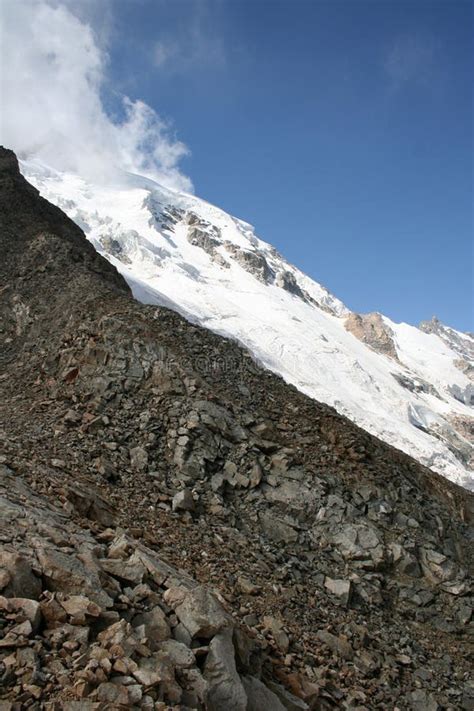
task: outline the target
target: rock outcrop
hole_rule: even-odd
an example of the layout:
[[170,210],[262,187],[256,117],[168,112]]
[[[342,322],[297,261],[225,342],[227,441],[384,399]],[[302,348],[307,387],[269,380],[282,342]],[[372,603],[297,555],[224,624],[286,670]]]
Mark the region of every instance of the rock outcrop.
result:
[[390,357],[398,362],[398,357],[392,333],[389,328],[384,322],[381,314],[374,312],[375,313],[363,314],[351,313],[347,318],[345,322],[346,329],[364,343],[377,352]]

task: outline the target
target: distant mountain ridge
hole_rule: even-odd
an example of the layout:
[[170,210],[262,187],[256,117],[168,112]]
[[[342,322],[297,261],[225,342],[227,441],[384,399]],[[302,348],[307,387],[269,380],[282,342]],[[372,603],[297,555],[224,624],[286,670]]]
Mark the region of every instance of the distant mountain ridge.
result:
[[124,276],[137,299],[145,303],[167,305],[187,318],[218,333],[235,338],[250,350],[256,360],[311,397],[329,404],[371,433],[467,488],[474,488],[473,463],[474,339],[433,319],[417,328],[404,323],[398,324],[378,313],[364,315],[353,313],[326,289],[286,261],[271,245],[259,239],[250,225],[196,197],[164,188],[148,179],[126,174],[107,185],[95,184],[76,175],[62,173],[36,161],[22,161],[21,170],[48,200],[62,208],[84,231],[89,240]]

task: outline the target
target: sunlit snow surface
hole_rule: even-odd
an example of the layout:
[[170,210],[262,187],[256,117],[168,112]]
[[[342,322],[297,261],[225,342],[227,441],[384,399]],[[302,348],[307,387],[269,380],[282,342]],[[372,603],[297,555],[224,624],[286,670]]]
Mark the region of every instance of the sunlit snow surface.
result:
[[[190,319],[218,333],[235,338],[249,349],[257,360],[311,397],[329,404],[367,430],[459,484],[474,488],[473,473],[446,441],[447,418],[456,415],[471,417],[473,408],[453,397],[451,390],[454,385],[464,392],[471,381],[454,363],[461,356],[436,335],[425,333],[407,324],[397,324],[384,317],[385,323],[392,329],[399,361],[373,351],[345,329],[344,323],[350,311],[325,289],[285,261],[270,245],[258,239],[250,225],[195,197],[165,189],[149,180],[124,174],[114,186],[106,187],[86,182],[78,176],[57,172],[37,162],[21,162],[22,172],[44,197],[64,210],[83,230],[96,249],[111,261],[128,281],[136,298],[144,303],[165,305],[178,311]],[[298,286],[308,298],[304,299],[278,286],[273,278],[264,284],[233,258],[232,245],[240,250],[255,252],[264,256],[273,275],[283,271],[292,273]],[[199,217],[200,227],[215,240],[214,251],[227,266],[223,266],[201,247],[189,242],[190,214]],[[393,373],[428,382],[433,392],[412,392],[399,384]],[[434,426],[444,433],[440,439],[427,433]],[[179,211],[169,220],[170,208]],[[462,449],[470,445],[462,439]]]

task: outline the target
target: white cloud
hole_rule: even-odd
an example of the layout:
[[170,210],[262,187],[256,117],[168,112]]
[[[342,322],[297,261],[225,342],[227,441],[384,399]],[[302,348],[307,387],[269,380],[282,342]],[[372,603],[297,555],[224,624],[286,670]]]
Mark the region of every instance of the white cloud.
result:
[[61,5],[53,0],[3,0],[1,7],[2,33],[2,65],[0,73],[0,138],[3,144],[23,155],[36,156],[58,169],[77,171],[82,174],[106,177],[117,167],[145,175],[174,188],[192,190],[191,180],[180,171],[180,160],[189,153],[186,146],[175,138],[169,125],[146,103],[122,97],[123,116],[120,121],[111,119],[104,106],[102,96],[107,87],[107,56],[98,43],[92,28],[71,10],[71,3]]
[[399,88],[407,84],[428,84],[433,77],[435,62],[435,47],[432,38],[406,35],[399,37],[394,41],[387,54],[384,65],[385,70],[393,88]]

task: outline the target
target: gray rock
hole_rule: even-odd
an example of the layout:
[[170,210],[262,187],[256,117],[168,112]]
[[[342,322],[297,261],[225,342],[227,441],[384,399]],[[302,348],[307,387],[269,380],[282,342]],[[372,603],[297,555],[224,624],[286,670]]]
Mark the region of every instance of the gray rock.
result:
[[285,707],[281,702],[278,696],[274,693],[261,681],[255,677],[243,676],[241,680],[247,695],[247,711],[285,711]]
[[276,542],[292,543],[298,541],[298,534],[296,530],[279,518],[275,517],[274,513],[268,512],[262,512],[259,517],[262,527],[265,532],[270,538]]
[[445,555],[433,549],[423,548],[420,552],[420,560],[422,569],[425,576],[434,583],[441,583],[449,581],[456,577],[458,573],[458,569],[455,563]]
[[137,447],[130,449],[129,453],[131,466],[135,471],[145,471],[148,466],[148,454],[146,450],[141,446],[137,446]]
[[173,511],[193,511],[195,507],[195,504],[192,493],[190,490],[186,488],[176,493],[172,500],[172,507]]
[[316,634],[316,637],[333,651],[338,656],[344,659],[349,660],[353,659],[354,655],[353,649],[349,642],[341,637],[339,637],[323,630],[319,630]]
[[37,553],[43,576],[47,583],[49,589],[71,593],[84,594],[104,609],[112,605],[112,599],[103,589],[100,581],[98,568],[86,567],[83,562],[76,557],[52,548],[41,548]]
[[347,523],[338,528],[332,540],[346,560],[359,561],[361,566],[368,568],[377,568],[384,562],[385,556],[384,548],[379,534],[376,528],[367,524],[357,524]]
[[160,606],[156,605],[153,609],[142,613],[135,616],[132,623],[135,628],[143,624],[145,632],[150,648],[153,650],[161,649],[161,643],[170,638],[171,634],[170,627],[165,614]]
[[440,707],[433,695],[422,689],[418,689],[408,694],[408,701],[410,705],[410,709],[413,711],[438,711]]
[[115,519],[112,508],[98,492],[93,489],[86,489],[70,485],[67,491],[67,497],[79,514],[84,517],[95,521],[107,527],[114,525]]
[[192,590],[187,591],[182,602],[175,609],[176,615],[180,621],[188,630],[192,638],[198,637],[208,639],[214,636],[218,632],[231,623],[231,618],[225,611],[222,606],[208,589],[203,586],[198,586]]
[[338,598],[343,605],[347,606],[350,602],[352,591],[352,585],[350,580],[338,579],[333,579],[329,577],[326,577],[324,583],[327,590]]
[[232,629],[228,628],[219,632],[212,640],[209,646],[209,651],[206,661],[203,675],[208,683],[207,706],[208,711],[221,711],[225,709],[231,711],[247,711],[247,695],[236,668],[232,638]]
[[145,687],[152,687],[164,683],[175,684],[173,667],[169,661],[165,656],[158,652],[158,653],[148,658],[143,658],[139,661],[138,668],[132,672],[137,681]]
[[277,696],[284,707],[288,711],[308,711],[309,707],[303,700],[294,695],[281,685],[272,681],[267,681],[266,684],[269,689]]
[[100,565],[102,570],[117,578],[131,583],[140,584],[143,580],[146,571],[144,566],[140,560],[131,557],[127,560],[115,559],[100,559]]
[[38,599],[41,593],[42,587],[41,580],[33,573],[30,562],[24,557],[15,551],[4,550],[0,550],[0,592],[7,597],[21,597],[33,599]]
[[171,638],[160,643],[159,650],[169,659],[173,666],[180,668],[190,668],[195,664],[196,660],[192,651],[184,644]]

